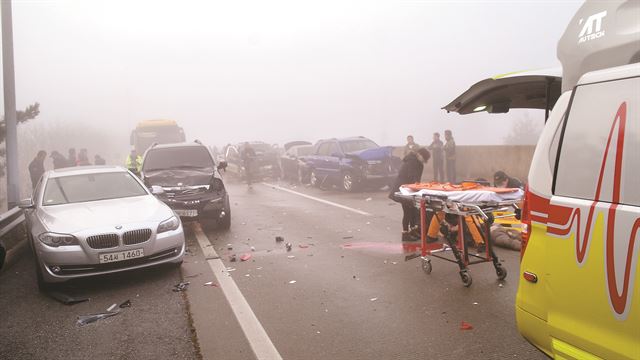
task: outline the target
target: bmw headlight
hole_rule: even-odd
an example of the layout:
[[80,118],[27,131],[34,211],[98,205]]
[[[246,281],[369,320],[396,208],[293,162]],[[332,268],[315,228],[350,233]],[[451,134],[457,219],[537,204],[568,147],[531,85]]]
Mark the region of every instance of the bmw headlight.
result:
[[176,230],[180,225],[180,221],[178,217],[174,215],[170,218],[166,220],[161,222],[158,227],[157,232],[159,234],[164,232]]
[[68,246],[75,245],[79,245],[78,239],[71,235],[67,234],[62,234],[50,232],[39,234],[38,239],[43,243],[51,247]]

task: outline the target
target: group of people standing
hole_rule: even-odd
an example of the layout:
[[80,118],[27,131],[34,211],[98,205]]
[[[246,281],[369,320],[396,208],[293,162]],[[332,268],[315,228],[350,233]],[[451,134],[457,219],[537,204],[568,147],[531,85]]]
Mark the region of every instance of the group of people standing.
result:
[[[88,151],[84,148],[77,152],[75,148],[70,148],[68,151],[68,156],[66,157],[55,150],[51,152],[50,158],[52,159],[53,169],[57,169],[67,167],[92,165],[89,160]],[[44,163],[46,159],[47,152],[43,150],[39,150],[35,158],[30,163],[28,168],[32,185],[33,189],[45,171],[45,167]],[[99,155],[96,154],[94,158],[94,165],[106,165],[106,160]]]
[[421,182],[424,166],[432,158],[435,182],[444,182],[445,178],[445,167],[446,169],[446,180],[451,183],[456,183],[455,172],[455,142],[453,138],[451,130],[445,130],[445,142],[443,143],[438,132],[434,133],[432,143],[426,147],[422,147],[415,142],[412,135],[407,136],[407,143],[405,147],[401,166],[396,181],[389,194],[389,198],[401,204],[403,209],[402,228],[402,241],[418,240],[419,236],[419,213],[412,201],[407,201],[394,195],[399,191],[401,185]]
[[[426,147],[430,152],[433,165],[434,176],[433,181],[443,183],[446,181],[450,183],[456,183],[456,145],[451,130],[444,130],[445,143],[440,138],[440,132],[434,132],[431,144]],[[413,135],[408,135],[403,155],[406,157],[410,152],[413,152],[422,147],[415,142]]]

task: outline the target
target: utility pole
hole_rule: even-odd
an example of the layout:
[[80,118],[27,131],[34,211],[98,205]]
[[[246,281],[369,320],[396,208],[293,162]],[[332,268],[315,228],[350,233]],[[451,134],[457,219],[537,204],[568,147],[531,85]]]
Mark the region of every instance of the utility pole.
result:
[[3,75],[4,95],[4,111],[6,134],[6,156],[7,190],[8,209],[16,206],[19,200],[19,175],[17,145],[17,125],[16,106],[14,65],[13,42],[12,19],[12,5],[11,0],[1,0],[1,22],[2,44]]

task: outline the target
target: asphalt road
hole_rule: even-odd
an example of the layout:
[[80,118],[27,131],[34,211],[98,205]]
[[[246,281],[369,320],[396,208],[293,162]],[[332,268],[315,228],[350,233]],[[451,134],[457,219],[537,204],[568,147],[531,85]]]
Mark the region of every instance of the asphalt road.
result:
[[[246,185],[228,183],[232,206],[232,228],[226,232],[210,229],[200,230],[199,224],[185,223],[189,252],[181,269],[162,268],[74,282],[71,290],[89,295],[91,301],[69,307],[37,293],[30,257],[26,256],[14,267],[0,275],[0,358],[72,358],[173,359],[178,358],[253,359],[271,349],[285,359],[546,359],[543,355],[521,338],[515,326],[514,307],[519,260],[518,252],[498,249],[498,253],[509,273],[506,281],[498,281],[492,266],[487,263],[472,266],[473,286],[463,287],[455,264],[433,259],[433,273],[427,275],[421,269],[419,258],[404,262],[404,256],[416,249],[403,248],[400,239],[401,207],[387,199],[385,192],[362,192],[353,194],[292,186],[286,183],[256,184],[250,190]],[[81,327],[75,324],[76,316],[103,311],[111,305],[131,298],[132,307],[123,309],[120,315]],[[182,279],[191,282],[185,293],[173,293],[170,288]],[[474,326],[471,330],[460,330],[463,321]],[[246,262],[239,259],[245,253],[252,256]],[[286,251],[286,242],[292,243],[292,251]],[[284,242],[275,242],[276,236],[284,237]]]

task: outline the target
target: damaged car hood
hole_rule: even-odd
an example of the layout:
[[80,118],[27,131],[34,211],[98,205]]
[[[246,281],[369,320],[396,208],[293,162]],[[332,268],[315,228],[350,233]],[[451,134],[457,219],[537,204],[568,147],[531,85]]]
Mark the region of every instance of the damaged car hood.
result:
[[155,185],[166,187],[178,187],[189,186],[206,185],[210,184],[212,179],[215,175],[214,169],[174,169],[149,171],[144,173],[144,179],[148,186]]
[[38,216],[49,231],[64,233],[73,233],[92,228],[103,228],[112,230],[114,226],[151,221],[161,221],[169,218],[173,214],[171,210],[151,195],[86,202],[46,206],[41,207],[38,211]]
[[393,147],[391,146],[380,147],[347,153],[346,155],[351,156],[357,157],[363,160],[380,160],[392,157]]

